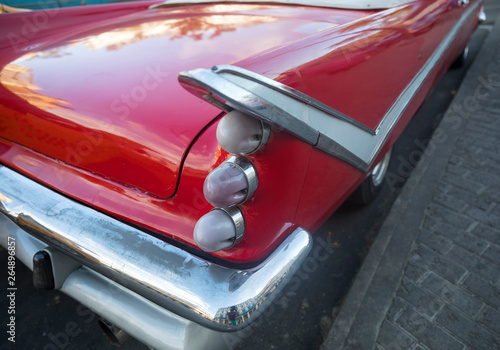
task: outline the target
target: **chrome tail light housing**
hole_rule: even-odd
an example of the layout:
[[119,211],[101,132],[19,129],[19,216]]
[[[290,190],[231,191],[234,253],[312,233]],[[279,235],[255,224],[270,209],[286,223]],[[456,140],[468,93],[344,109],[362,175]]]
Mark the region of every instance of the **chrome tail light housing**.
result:
[[193,235],[196,244],[203,250],[207,252],[213,252],[225,249],[229,249],[239,242],[243,237],[245,230],[245,221],[240,209],[236,207],[228,208],[215,208],[199,219],[194,229]]
[[251,161],[243,157],[232,156],[209,174],[205,180],[203,190],[206,200],[215,207],[229,207],[242,204],[252,196],[257,188],[258,184],[258,180],[256,171]]
[[256,170],[252,162],[244,156],[256,153],[264,147],[269,139],[271,130],[270,126],[258,119],[245,114],[237,110],[232,110],[221,119],[217,127],[216,136],[219,144],[224,150],[233,155],[220,165],[209,173],[204,182],[203,190],[206,200],[216,208],[200,218],[194,227],[193,238],[198,247],[207,252],[215,252],[221,250],[229,249],[242,240],[245,232],[245,222],[242,212],[238,206],[244,203],[253,196],[258,186],[258,179]]

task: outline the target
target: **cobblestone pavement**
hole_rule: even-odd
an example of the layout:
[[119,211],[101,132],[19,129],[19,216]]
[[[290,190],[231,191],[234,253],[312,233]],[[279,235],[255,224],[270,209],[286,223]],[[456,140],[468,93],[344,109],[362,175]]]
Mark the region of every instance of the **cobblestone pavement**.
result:
[[411,182],[388,220],[372,249],[345,301],[322,349],[367,349],[390,350],[402,349],[421,350],[500,349],[500,28],[500,20],[497,20],[478,57],[469,71],[456,97],[433,136]]
[[[467,122],[466,132],[462,136],[449,162],[445,173],[437,188],[437,192],[429,206],[424,225],[414,246],[399,290],[379,333],[377,343],[380,349],[410,348],[417,343],[432,349],[500,349],[500,232],[496,228],[500,227],[500,184],[498,151],[491,150],[492,146],[500,144],[500,119],[484,109]],[[500,116],[500,104],[490,104],[491,108],[497,108]],[[489,117],[495,117],[497,122],[487,123]]]
[[500,33],[492,33],[496,46],[490,57],[490,61],[476,78],[476,87],[473,94],[455,102],[449,117],[459,116],[458,109],[464,113],[456,120],[465,124],[449,159],[445,170],[435,189],[434,195],[426,210],[422,227],[412,248],[403,278],[392,305],[378,335],[377,344],[378,349],[500,349],[500,230],[500,85]]

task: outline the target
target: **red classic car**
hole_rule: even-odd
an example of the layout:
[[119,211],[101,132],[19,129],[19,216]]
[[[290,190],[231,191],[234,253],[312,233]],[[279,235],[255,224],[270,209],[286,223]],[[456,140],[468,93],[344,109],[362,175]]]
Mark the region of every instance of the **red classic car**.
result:
[[[149,346],[158,349],[222,348],[225,332],[237,332],[253,322],[289,280],[311,248],[311,233],[350,196],[359,202],[368,202],[381,188],[394,143],[431,89],[452,63],[462,63],[467,54],[467,43],[483,13],[481,0],[188,1],[140,2],[2,14],[0,29],[0,243],[9,250],[9,261],[20,260],[33,270],[35,286],[42,289],[59,289]],[[9,278],[9,286],[15,288],[15,278]]]

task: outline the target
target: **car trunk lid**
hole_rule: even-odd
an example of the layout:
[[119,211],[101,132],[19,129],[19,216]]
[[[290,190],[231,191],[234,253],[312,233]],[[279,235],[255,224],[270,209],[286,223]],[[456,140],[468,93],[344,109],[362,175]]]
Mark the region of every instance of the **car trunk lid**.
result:
[[257,5],[210,4],[143,11],[117,19],[43,47],[42,43],[34,43],[33,47],[41,46],[4,66],[0,74],[0,136],[45,155],[118,183],[138,189],[157,197],[168,198],[175,194],[183,160],[190,146],[200,133],[221,112],[212,106],[195,98],[178,84],[177,75],[180,71],[234,62],[268,49],[362,17],[366,13],[359,11],[332,10],[326,11],[317,8]]

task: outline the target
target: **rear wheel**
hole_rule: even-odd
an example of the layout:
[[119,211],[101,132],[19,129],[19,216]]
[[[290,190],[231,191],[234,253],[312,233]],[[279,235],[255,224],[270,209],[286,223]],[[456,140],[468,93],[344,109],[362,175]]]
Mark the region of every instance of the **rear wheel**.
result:
[[452,68],[460,68],[464,66],[467,60],[469,52],[469,46],[468,43],[462,52],[451,65]]
[[386,174],[391,157],[392,153],[392,147],[386,154],[382,160],[375,166],[371,172],[363,182],[352,194],[349,198],[349,201],[356,204],[363,205],[369,204],[380,192],[383,186],[383,182]]

